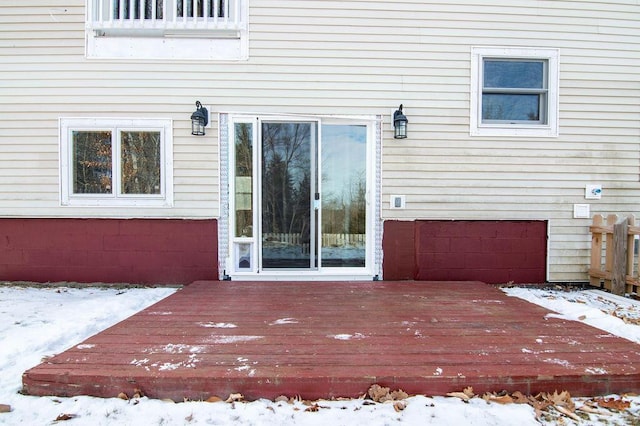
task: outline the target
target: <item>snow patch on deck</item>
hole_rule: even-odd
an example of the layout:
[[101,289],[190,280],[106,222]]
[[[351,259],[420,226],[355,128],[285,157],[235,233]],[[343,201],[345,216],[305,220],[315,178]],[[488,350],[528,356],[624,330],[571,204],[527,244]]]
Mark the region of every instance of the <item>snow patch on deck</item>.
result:
[[222,344],[227,344],[247,342],[262,339],[264,338],[264,336],[242,335],[236,335],[238,336],[230,335],[222,335],[218,336],[212,336],[206,339],[203,343]]
[[363,339],[367,337],[364,334],[360,333],[357,333],[353,334],[345,334],[327,335],[328,338],[332,338],[336,340],[344,340],[359,339]]
[[93,344],[79,344],[81,345],[77,345],[76,348],[82,350],[87,349],[91,349],[95,347],[97,345]]
[[153,354],[162,353],[174,354],[191,353],[198,353],[203,352],[204,348],[200,346],[195,346],[183,344],[168,344],[162,347],[154,348],[148,348],[143,350],[143,353]]
[[296,324],[300,322],[294,318],[281,318],[283,319],[278,319],[268,324],[271,325],[277,325],[292,324]]
[[150,371],[152,367],[153,368],[159,371],[169,371],[176,370],[180,368],[195,368],[196,364],[200,362],[197,353],[191,353],[183,360],[175,362],[151,362],[150,358],[136,359],[135,358],[129,363],[138,367],[143,367],[146,371]]
[[238,356],[237,361],[243,363],[243,365],[234,368],[234,370],[240,372],[247,371],[247,373],[248,377],[252,377],[256,374],[256,370],[255,369],[250,367],[258,364],[258,362],[257,361],[249,362],[249,358],[239,357]]
[[239,327],[235,324],[231,323],[218,322],[220,323],[206,322],[208,323],[199,322],[198,325],[205,328],[219,328],[226,329],[231,328],[235,328]]
[[547,363],[560,365],[567,368],[573,368],[573,367],[569,362],[569,361],[557,358],[548,358],[541,360],[546,363]]

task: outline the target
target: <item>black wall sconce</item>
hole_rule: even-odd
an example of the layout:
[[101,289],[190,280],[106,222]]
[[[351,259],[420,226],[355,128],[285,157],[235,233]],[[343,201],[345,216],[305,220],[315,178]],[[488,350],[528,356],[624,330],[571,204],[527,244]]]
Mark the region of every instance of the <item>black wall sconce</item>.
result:
[[401,103],[399,107],[393,114],[394,138],[397,139],[402,139],[407,138],[407,126],[408,120],[406,116],[402,113],[403,107]]
[[203,107],[200,101],[196,101],[196,111],[191,115],[192,127],[192,135],[196,135],[200,136],[205,135],[205,127],[207,126],[209,119],[208,112],[207,108]]

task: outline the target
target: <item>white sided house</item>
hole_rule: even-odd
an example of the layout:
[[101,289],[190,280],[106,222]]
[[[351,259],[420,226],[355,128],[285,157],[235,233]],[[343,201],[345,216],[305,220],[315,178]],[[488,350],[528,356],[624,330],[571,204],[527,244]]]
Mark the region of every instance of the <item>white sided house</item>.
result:
[[188,283],[195,280],[479,280],[491,283],[587,282],[593,214],[638,214],[640,210],[640,3],[636,0],[393,1],[233,0],[26,0],[0,2],[0,280],[161,283]]

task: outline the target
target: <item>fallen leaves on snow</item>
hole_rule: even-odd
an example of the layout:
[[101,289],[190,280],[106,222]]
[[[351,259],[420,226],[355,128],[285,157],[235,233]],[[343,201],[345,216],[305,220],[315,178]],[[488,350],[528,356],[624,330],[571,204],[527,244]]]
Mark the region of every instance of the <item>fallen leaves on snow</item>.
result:
[[234,402],[240,402],[244,400],[244,396],[240,393],[232,393],[225,402],[229,403]]
[[597,398],[593,400],[599,407],[611,409],[615,410],[620,411],[630,408],[630,402],[622,399],[608,398],[609,399],[601,398]]
[[462,399],[465,402],[467,402],[476,395],[473,393],[473,388],[469,386],[465,388],[462,392],[451,392],[446,394],[446,396],[455,397]]
[[536,414],[536,418],[540,418],[543,412],[547,412],[552,408],[563,415],[579,422],[582,418],[575,413],[577,411],[589,414],[604,416],[610,416],[612,411],[623,411],[629,409],[632,404],[622,398],[606,398],[598,397],[585,401],[583,405],[577,408],[568,391],[564,391],[560,392],[556,391],[552,393],[542,392],[534,396],[530,395],[525,395],[518,391],[510,393],[505,391],[501,392],[488,392],[481,395],[475,395],[472,387],[467,387],[461,392],[450,392],[445,395],[458,398],[466,402],[478,396],[488,402],[503,404],[530,404],[534,409]]
[[373,384],[368,391],[369,398],[375,402],[383,403],[388,402],[399,401],[408,398],[408,394],[401,390],[392,391],[387,387],[383,387],[377,384]]
[[77,416],[74,414],[61,414],[56,417],[55,422],[64,421],[66,421],[74,419]]
[[[568,391],[541,392],[536,395],[526,395],[518,391],[486,392],[480,395],[475,393],[473,387],[469,386],[458,392],[448,392],[446,396],[460,399],[464,402],[468,402],[475,398],[484,400],[488,403],[507,404],[527,404],[532,406],[538,419],[544,416],[556,416],[558,421],[563,416],[579,422],[591,415],[602,416],[611,416],[613,412],[622,412],[631,408],[631,403],[622,397],[597,397],[586,400],[582,399],[584,405],[577,407]],[[363,406],[355,407],[353,411],[358,411],[364,406],[383,404],[390,404],[396,412],[402,412],[408,405],[407,399],[411,396],[401,390],[392,391],[389,387],[373,384],[361,398]],[[274,399],[275,403],[299,404],[303,405],[294,407],[293,410],[314,413],[324,409],[331,409],[331,406],[321,405],[324,400],[315,401],[305,400],[298,395],[293,397],[282,395]],[[246,402],[242,393],[232,393],[224,402],[233,404]],[[205,401],[210,402],[219,402],[224,401],[215,395]],[[351,400],[351,398],[338,398],[331,401]],[[275,412],[274,406],[269,406],[265,409]],[[61,418],[55,421],[68,420],[72,418],[67,419]]]

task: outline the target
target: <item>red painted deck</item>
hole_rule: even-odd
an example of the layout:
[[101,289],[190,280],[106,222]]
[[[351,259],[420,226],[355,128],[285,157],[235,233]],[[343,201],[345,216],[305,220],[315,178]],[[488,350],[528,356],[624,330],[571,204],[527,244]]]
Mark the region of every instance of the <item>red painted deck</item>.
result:
[[592,395],[640,391],[640,346],[578,322],[545,317],[549,311],[516,298],[509,297],[495,287],[477,282],[223,282],[194,282],[164,300],[24,373],[24,392],[35,395],[90,395],[110,397],[139,388],[151,398],[200,399],[240,392],[248,399],[299,395],[305,398],[358,397],[375,383],[415,394],[438,395],[472,386],[477,393],[502,390],[535,393],[541,391],[568,390],[574,395]]

